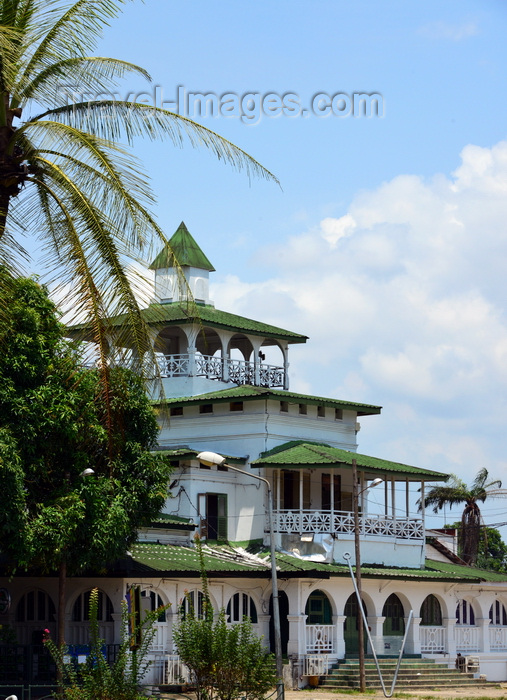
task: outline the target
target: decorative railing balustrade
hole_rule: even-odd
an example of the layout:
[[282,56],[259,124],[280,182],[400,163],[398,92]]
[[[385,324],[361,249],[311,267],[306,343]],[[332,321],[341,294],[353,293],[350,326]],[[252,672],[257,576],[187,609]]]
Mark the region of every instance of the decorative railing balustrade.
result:
[[[334,629],[333,625],[306,625],[305,629],[306,653],[309,655],[315,654],[334,653]],[[309,675],[323,675],[321,674],[312,674]]]
[[[307,510],[280,510],[275,512],[276,531],[280,533],[292,533],[296,534],[311,533],[337,533],[354,534],[354,520],[352,512],[342,512]],[[361,536],[385,536],[411,540],[424,540],[424,530],[422,520],[411,518],[395,518],[383,515],[367,515],[359,517],[359,528]]]
[[327,654],[323,654],[321,655],[308,655],[303,658],[303,667],[302,676],[320,676],[327,675],[329,670],[329,662]]
[[507,651],[507,627],[494,626],[489,628],[490,642],[490,647],[491,651]]
[[456,625],[455,628],[456,651],[461,653],[478,652],[479,650],[479,627]]
[[252,362],[230,358],[226,358],[196,354],[180,354],[161,357],[158,361],[160,375],[164,378],[195,376],[200,376],[215,380],[229,381],[238,385],[250,384],[257,386],[286,388],[286,374],[284,368],[266,364],[260,362],[256,364]]
[[430,626],[419,626],[419,635],[421,647],[421,653],[446,653],[446,642],[445,629],[444,627]]

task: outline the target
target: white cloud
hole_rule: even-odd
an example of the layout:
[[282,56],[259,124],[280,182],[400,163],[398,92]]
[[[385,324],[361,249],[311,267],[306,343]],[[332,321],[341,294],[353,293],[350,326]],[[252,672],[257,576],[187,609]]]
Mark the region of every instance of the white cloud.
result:
[[476,23],[472,21],[467,21],[460,23],[450,23],[442,21],[435,21],[427,24],[420,28],[419,33],[426,38],[437,40],[446,40],[456,42],[466,39],[479,33],[479,29]]
[[310,335],[309,344],[291,348],[291,388],[312,393],[384,405],[383,416],[363,419],[359,451],[442,471],[457,471],[470,480],[483,465],[496,475],[505,467],[504,438],[507,419],[507,331],[505,278],[507,267],[507,142],[488,149],[470,145],[462,150],[460,166],[450,176],[438,175],[428,180],[405,174],[357,196],[342,217],[324,219],[320,224],[262,252],[264,259],[280,261],[275,276],[259,284],[240,284],[236,278],[224,278],[212,290],[218,306]]

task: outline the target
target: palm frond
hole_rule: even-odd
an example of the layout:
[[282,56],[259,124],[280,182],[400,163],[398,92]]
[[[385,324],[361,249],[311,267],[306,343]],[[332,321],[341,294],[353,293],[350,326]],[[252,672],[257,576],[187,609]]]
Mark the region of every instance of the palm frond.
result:
[[47,68],[54,60],[68,58],[78,55],[84,56],[94,48],[103,31],[104,26],[120,12],[120,6],[128,0],[79,0],[62,13],[62,4],[56,0],[38,0],[33,3],[36,8],[36,21],[30,23],[31,39],[35,47],[31,52],[22,72],[22,82],[28,82],[39,72]]
[[256,176],[279,183],[278,179],[246,152],[215,132],[188,118],[167,110],[146,104],[111,100],[98,102],[83,102],[52,109],[33,117],[31,123],[40,121],[49,117],[53,120],[64,122],[70,121],[76,129],[95,134],[107,140],[115,141],[124,135],[131,144],[136,136],[146,136],[152,140],[168,138],[177,146],[182,146],[186,138],[193,147],[204,147],[213,152],[218,159],[224,161],[236,169],[245,171],[249,177]]
[[132,63],[116,59],[103,57],[71,57],[52,63],[35,75],[30,81],[24,84],[22,77],[16,86],[16,93],[11,103],[11,107],[17,107],[27,100],[33,99],[40,105],[68,104],[78,89],[80,97],[90,91],[94,96],[103,93],[111,96],[112,88],[118,84],[118,79],[124,78],[127,73],[135,73],[150,81],[151,75],[142,68]]

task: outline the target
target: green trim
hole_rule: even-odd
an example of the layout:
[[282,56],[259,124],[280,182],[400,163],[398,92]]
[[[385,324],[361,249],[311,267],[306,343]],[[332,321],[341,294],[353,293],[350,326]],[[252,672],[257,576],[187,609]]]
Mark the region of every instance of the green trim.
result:
[[449,478],[447,474],[356,453],[330,446],[323,443],[314,443],[303,441],[291,441],[263,453],[251,463],[251,467],[264,468],[280,468],[284,467],[297,468],[352,468],[352,462],[355,458],[358,469],[369,472],[373,474],[400,475],[410,480],[445,481]]
[[201,405],[207,403],[225,403],[233,400],[254,401],[259,399],[264,400],[284,401],[290,403],[297,404],[304,403],[308,405],[320,405],[325,407],[336,408],[357,412],[358,416],[378,414],[382,411],[380,406],[356,403],[340,400],[301,394],[292,392],[247,385],[242,385],[228,389],[202,394],[196,396],[169,398],[157,403],[174,406]]
[[175,263],[181,267],[187,266],[209,271],[214,271],[215,269],[195,240],[190,233],[182,220],[180,225],[169,241],[167,246],[163,248],[152,263],[149,268],[154,270],[175,267]]

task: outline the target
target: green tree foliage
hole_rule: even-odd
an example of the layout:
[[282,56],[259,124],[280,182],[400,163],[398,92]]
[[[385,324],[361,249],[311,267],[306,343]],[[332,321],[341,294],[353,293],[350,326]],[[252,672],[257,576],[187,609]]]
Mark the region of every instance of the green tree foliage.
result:
[[13,268],[14,260],[27,255],[21,247],[22,236],[31,231],[44,241],[49,269],[57,270],[60,281],[68,283],[67,302],[93,332],[102,360],[107,356],[113,334],[105,325],[105,317],[125,313],[130,323],[120,326],[129,333],[117,339],[118,347],[134,347],[139,358],[149,349],[148,335],[122,262],[139,256],[153,239],[167,242],[149,210],[154,200],[146,176],[128,148],[136,137],[167,138],[180,147],[187,140],[193,146],[204,146],[218,157],[250,174],[275,178],[242,150],[196,122],[155,106],[134,102],[103,100],[100,96],[114,93],[119,80],[131,74],[151,79],[145,70],[126,61],[90,55],[108,22],[117,15],[126,0],[0,0],[0,262]]
[[460,555],[465,562],[472,566],[476,564],[479,551],[480,531],[482,519],[478,502],[483,502],[488,498],[507,495],[507,491],[501,488],[501,480],[489,480],[489,473],[484,467],[478,472],[474,481],[470,487],[455,475],[451,475],[447,484],[436,486],[429,490],[425,497],[424,502],[425,507],[432,506],[435,513],[447,506],[460,505],[465,504],[461,520],[461,526],[459,530],[459,545]]
[[114,663],[109,663],[102,652],[106,642],[100,638],[98,618],[98,589],[93,589],[90,598],[90,651],[85,664],[76,664],[68,660],[65,649],[58,648],[46,632],[44,641],[55,661],[63,682],[59,697],[63,700],[146,700],[146,696],[140,692],[140,685],[151,663],[146,659],[155,634],[155,623],[161,610],[147,613],[142,623],[142,641],[139,648],[131,649],[132,620],[130,620],[126,604],[122,604],[122,618],[121,641]]
[[180,657],[191,671],[195,682],[198,700],[231,700],[240,696],[252,700],[260,700],[277,683],[273,656],[267,653],[261,638],[257,637],[252,628],[251,622],[246,618],[240,623],[229,625],[223,608],[215,621],[209,594],[207,578],[203,560],[201,542],[196,540],[200,558],[203,595],[202,616],[188,603],[188,609],[174,631],[173,636]]
[[[30,279],[14,279],[3,271],[2,313],[0,321],[0,475],[5,502],[0,512],[0,547],[4,554],[11,555],[12,568],[36,566],[44,572],[60,570],[62,575],[77,573],[91,567],[100,567],[125,553],[128,545],[136,539],[136,530],[159,512],[166,498],[170,468],[164,460],[148,451],[155,445],[158,431],[156,420],[140,379],[126,368],[112,368],[106,390],[97,371],[82,368],[75,350],[63,337],[63,327],[58,321],[55,308],[43,287]],[[93,475],[83,478],[82,471],[93,468]],[[109,407],[106,411],[104,394],[107,389]]]
[[[477,562],[476,563],[478,567],[503,572],[507,572],[507,545],[503,540],[500,532],[496,528],[483,526],[480,531]],[[446,528],[454,528],[460,531],[461,527],[461,522],[456,522],[452,524],[443,526]],[[461,556],[459,549],[457,553]]]

